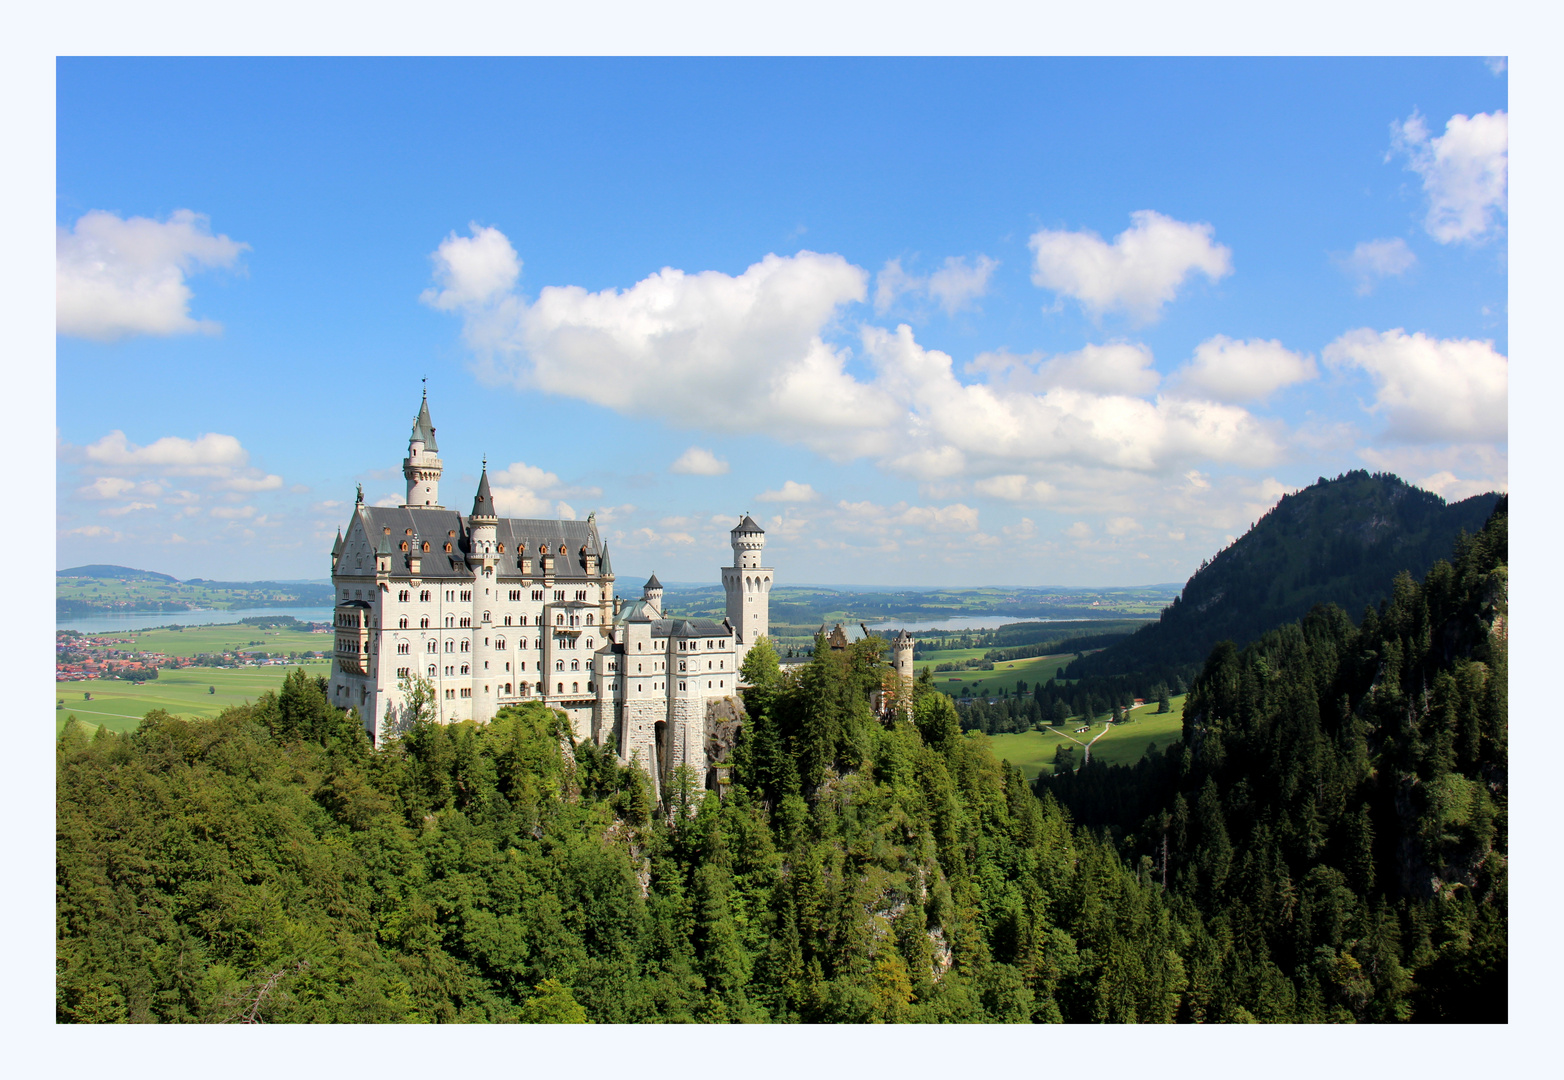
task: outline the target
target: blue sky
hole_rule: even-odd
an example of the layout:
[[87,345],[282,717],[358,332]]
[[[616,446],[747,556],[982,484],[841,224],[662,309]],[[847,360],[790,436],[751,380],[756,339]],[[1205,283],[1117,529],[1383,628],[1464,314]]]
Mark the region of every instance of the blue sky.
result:
[[749,510],[768,530],[768,558],[791,581],[910,585],[1128,584],[1181,580],[1289,490],[1351,468],[1390,470],[1452,498],[1508,485],[1507,73],[1501,61],[1457,60],[60,60],[57,69],[57,562],[130,564],[190,578],[324,577],[330,540],[362,483],[369,501],[399,500],[406,440],[425,375],[446,470],[442,500],[466,512],[485,454],[503,513],[599,515],[621,575],[713,581],[736,515]]

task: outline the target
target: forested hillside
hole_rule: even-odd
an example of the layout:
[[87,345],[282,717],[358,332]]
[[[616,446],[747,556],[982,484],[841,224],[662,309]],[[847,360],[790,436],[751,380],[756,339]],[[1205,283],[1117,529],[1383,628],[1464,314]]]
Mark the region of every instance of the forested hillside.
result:
[[378,753],[302,671],[278,694],[201,722],[153,714],[127,736],[67,728],[57,756],[57,1018],[62,1021],[942,1021],[1063,1021],[1503,1019],[1505,939],[1504,516],[1422,584],[1399,580],[1392,600],[1360,630],[1340,612],[1321,611],[1241,652],[1218,649],[1191,692],[1185,741],[1129,770],[1086,769],[1035,794],[979,733],[961,733],[951,699],[920,685],[913,721],[886,724],[868,704],[882,674],[877,637],[817,654],[786,677],[761,647],[746,662],[748,712],[718,797],[683,781],[662,813],[638,769],[618,767],[610,749],[567,745],[562,718],[539,705],[507,709],[489,726],[420,724]]
[[1063,802],[1076,820],[1109,830],[1123,855],[1167,887],[1175,911],[1199,910],[1204,926],[1188,959],[1219,988],[1204,1007],[1222,1016],[1244,1009],[1263,1019],[1394,1019],[1504,1021],[1507,1011],[1507,500],[1502,499],[1484,531],[1459,543],[1454,563],[1438,562],[1420,585],[1402,573],[1385,601],[1357,626],[1337,607],[1321,607],[1239,651],[1226,642],[1216,647],[1189,693],[1183,742],[1130,768],[1088,765],[1076,773],[1038,779],[1038,790]]
[[1218,641],[1250,642],[1269,629],[1301,617],[1317,604],[1335,603],[1357,618],[1368,605],[1380,603],[1389,593],[1391,583],[1401,571],[1420,579],[1438,559],[1448,558],[1458,534],[1478,532],[1499,498],[1496,493],[1476,496],[1451,504],[1390,474],[1370,474],[1359,469],[1286,496],[1239,539],[1200,567],[1160,618],[1122,642],[1073,663],[1067,670],[1068,677],[1138,675],[1171,683],[1192,673]]

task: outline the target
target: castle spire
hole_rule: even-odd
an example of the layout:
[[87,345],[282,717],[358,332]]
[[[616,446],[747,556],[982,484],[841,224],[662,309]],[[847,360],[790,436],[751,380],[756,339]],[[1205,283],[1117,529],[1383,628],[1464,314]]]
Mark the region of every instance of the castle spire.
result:
[[486,459],[485,457],[479,483],[471,515],[474,518],[495,518],[496,514],[486,470]]
[[405,508],[421,507],[440,508],[438,496],[438,483],[443,470],[442,463],[437,455],[438,448],[435,439],[435,429],[429,411],[426,385],[409,440],[408,453],[403,463],[403,470],[407,485]]

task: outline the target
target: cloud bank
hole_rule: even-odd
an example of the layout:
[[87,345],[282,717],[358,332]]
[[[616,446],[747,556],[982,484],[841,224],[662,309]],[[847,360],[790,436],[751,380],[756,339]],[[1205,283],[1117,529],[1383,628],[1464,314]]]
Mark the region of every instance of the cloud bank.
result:
[[57,334],[108,342],[138,334],[163,336],[196,332],[217,333],[221,327],[214,321],[192,319],[189,310],[192,293],[185,278],[204,269],[233,267],[249,245],[210,232],[207,217],[182,208],[162,222],[143,217],[122,218],[98,209],[81,216],[71,228],[56,227]]

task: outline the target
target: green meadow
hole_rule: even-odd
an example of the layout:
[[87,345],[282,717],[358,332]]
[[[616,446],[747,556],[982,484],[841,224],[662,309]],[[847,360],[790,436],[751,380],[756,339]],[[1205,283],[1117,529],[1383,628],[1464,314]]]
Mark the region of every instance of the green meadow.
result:
[[[1172,712],[1160,715],[1155,714],[1156,705],[1154,701],[1132,711],[1133,722],[1107,726],[1105,717],[1094,720],[1088,732],[1077,736],[1073,730],[1082,724],[1078,718],[1068,722],[1065,730],[1075,738],[1085,743],[1108,729],[1091,747],[1092,760],[1112,764],[1132,764],[1144,755],[1151,743],[1162,749],[1181,737],[1185,696],[1171,698]],[[1052,762],[1059,743],[1074,746],[1062,733],[1032,731],[989,736],[995,756],[1019,767],[1029,781],[1042,772],[1052,772]],[[1076,759],[1079,764],[1084,755],[1083,749],[1076,745]]]
[[95,635],[134,638],[134,644],[126,647],[135,650],[161,652],[169,656],[192,657],[203,653],[214,654],[230,651],[248,650],[281,653],[332,650],[334,639],[330,633],[320,634],[296,630],[267,630],[240,624],[187,627],[181,630],[165,629]]
[[916,670],[929,666],[936,688],[953,697],[995,695],[1002,687],[1014,691],[1017,680],[1024,680],[1030,688],[1054,677],[1058,669],[1069,663],[1074,657],[1073,652],[996,663],[992,672],[974,669],[946,672],[932,672],[935,664],[981,657],[986,650],[950,650],[932,654],[928,659],[916,661]]
[[103,725],[118,733],[135,729],[146,712],[158,708],[180,716],[214,717],[226,707],[256,700],[265,690],[278,690],[287,674],[299,666],[315,677],[328,675],[331,661],[318,660],[280,666],[241,669],[197,667],[161,670],[158,679],[142,683],[104,679],[55,684],[57,702],[64,701],[56,709],[56,735],[60,734],[70,716],[94,726]]

